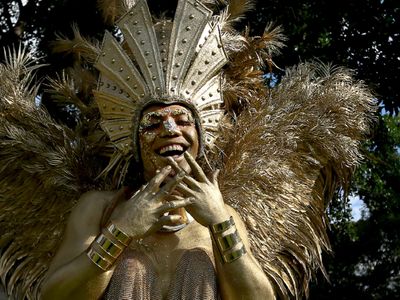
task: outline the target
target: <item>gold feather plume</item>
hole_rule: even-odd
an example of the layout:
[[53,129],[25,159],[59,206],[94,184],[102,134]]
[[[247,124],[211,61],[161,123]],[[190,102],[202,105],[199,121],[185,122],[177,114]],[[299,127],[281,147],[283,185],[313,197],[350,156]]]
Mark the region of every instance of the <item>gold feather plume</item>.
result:
[[227,11],[229,16],[229,20],[232,22],[233,21],[237,21],[242,20],[245,16],[246,13],[255,8],[255,1],[253,0],[229,0],[228,3]]
[[283,34],[281,26],[274,27],[270,23],[266,28],[262,36],[250,37],[247,29],[243,34],[233,31],[229,28],[222,33],[222,37],[226,51],[229,57],[230,61],[224,72],[224,84],[223,88],[224,94],[224,100],[227,110],[239,113],[243,107],[247,106],[258,99],[267,97],[267,91],[263,77],[266,68],[265,61],[268,65],[268,69],[273,68],[273,57],[280,54],[280,50],[284,45],[286,38]]
[[223,8],[225,8],[224,14],[227,22],[229,22],[232,26],[232,23],[242,20],[245,16],[245,14],[255,8],[255,0],[198,0],[202,3],[214,10],[220,10]]
[[57,34],[56,40],[51,43],[51,48],[54,53],[62,53],[63,55],[67,55],[71,54],[74,55],[74,58],[77,63],[83,59],[89,63],[93,64],[97,58],[100,52],[100,44],[97,40],[84,38],[80,33],[77,25],[73,23],[72,28],[74,38],[70,39],[61,34]]
[[69,212],[83,191],[96,188],[93,178],[98,174],[92,157],[94,148],[88,142],[71,130],[55,122],[44,108],[38,106],[35,101],[37,96],[32,71],[37,67],[27,53],[21,50],[9,53],[8,64],[0,64],[0,75],[2,79],[0,86],[0,162],[0,279],[9,296],[18,299],[37,299],[38,288],[51,258],[59,244]]
[[324,199],[325,190],[336,182],[344,184],[360,160],[359,143],[368,133],[372,119],[372,114],[375,109],[373,96],[363,84],[353,80],[349,71],[339,68],[331,72],[324,65],[313,63],[300,65],[287,71],[285,78],[272,92],[269,98],[256,98],[251,108],[242,112],[233,128],[229,128],[223,136],[229,136],[219,148],[224,152],[223,172],[221,173],[220,184],[225,200],[237,210],[247,224],[252,245],[258,259],[282,298],[299,298],[307,293],[309,281],[318,268],[323,271],[321,256],[322,250],[329,250],[329,243],[326,233],[325,204],[328,199]]

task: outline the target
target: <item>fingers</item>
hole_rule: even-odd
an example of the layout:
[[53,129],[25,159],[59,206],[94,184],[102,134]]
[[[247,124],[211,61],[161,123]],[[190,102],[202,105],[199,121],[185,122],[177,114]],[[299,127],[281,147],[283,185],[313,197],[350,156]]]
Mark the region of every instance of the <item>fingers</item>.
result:
[[[182,180],[185,184],[191,188],[198,188],[198,184],[197,184],[196,180],[195,180],[189,176],[185,176]],[[187,174],[177,163],[175,160],[169,157],[168,158],[168,162],[172,167],[175,171],[175,172],[179,173],[184,172],[182,173]]]
[[193,175],[193,177],[197,180],[201,182],[207,182],[208,180],[203,170],[202,169],[191,155],[186,151],[184,152],[184,156],[192,171]]
[[178,164],[173,158],[169,157],[167,157],[167,162],[168,160],[169,165],[171,165],[173,169],[174,169],[177,174],[181,172],[185,172]]
[[158,173],[152,178],[145,189],[147,191],[153,193],[157,191],[158,191],[159,187],[169,174],[171,172],[172,168],[171,166],[166,166]]
[[170,195],[171,193],[180,182],[181,182],[185,175],[182,171],[175,176],[161,188],[160,189],[155,198],[158,200],[161,200]]
[[179,192],[184,195],[185,195],[189,197],[195,197],[195,191],[190,188],[187,186],[181,183],[180,183],[176,186],[175,190]]
[[181,198],[178,200],[170,201],[165,203],[158,208],[157,211],[158,214],[163,214],[167,212],[171,211],[175,209],[187,206],[193,203],[193,199],[191,198]]
[[218,168],[217,170],[213,172],[212,177],[211,179],[213,184],[216,185],[218,185],[218,178],[220,171]]
[[184,179],[183,177],[182,182],[186,184],[190,189],[197,190],[199,189],[199,185],[197,181],[191,177],[187,175],[188,176],[184,176]]
[[176,225],[176,224],[181,222],[182,218],[182,216],[178,215],[168,215],[166,216],[162,216],[151,228],[148,233],[149,234],[150,234],[159,230],[164,226],[167,225]]

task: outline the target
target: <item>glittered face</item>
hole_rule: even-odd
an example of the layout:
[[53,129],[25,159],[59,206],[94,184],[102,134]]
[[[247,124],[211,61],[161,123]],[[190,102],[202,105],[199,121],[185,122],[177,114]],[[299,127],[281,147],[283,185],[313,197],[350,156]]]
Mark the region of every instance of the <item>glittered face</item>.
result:
[[199,140],[194,118],[190,110],[180,105],[172,105],[168,106],[151,106],[144,111],[141,118],[139,128],[139,134],[140,152],[144,170],[144,175],[146,182],[156,174],[156,170],[161,168],[167,165],[167,158],[171,156],[186,172],[191,170],[184,158],[183,153],[187,150],[193,157],[197,156],[199,148]]

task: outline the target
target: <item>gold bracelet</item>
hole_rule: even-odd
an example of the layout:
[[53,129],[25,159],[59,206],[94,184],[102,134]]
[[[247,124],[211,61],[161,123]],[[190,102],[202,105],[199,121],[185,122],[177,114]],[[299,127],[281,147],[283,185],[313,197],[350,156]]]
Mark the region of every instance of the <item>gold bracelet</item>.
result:
[[112,263],[102,256],[90,246],[87,251],[87,255],[91,261],[101,269],[105,271],[106,271],[109,269],[112,264]]
[[[211,237],[217,248],[223,263],[230,263],[238,259],[246,253],[246,250],[244,244],[240,249],[233,251],[228,252],[233,248],[242,241],[236,228],[235,223],[232,216],[228,220],[211,226],[210,225]],[[232,228],[235,232],[222,236],[220,234]]]
[[227,253],[222,255],[223,261],[225,263],[231,263],[236,260],[243,256],[243,255],[247,253],[245,246],[244,245],[238,250],[233,251],[229,253]]
[[125,233],[121,230],[115,225],[110,222],[106,227],[110,234],[114,237],[122,244],[125,246],[128,246],[132,239],[131,237],[130,237]]
[[96,238],[95,242],[99,245],[99,247],[112,257],[116,259],[123,252],[124,248],[122,248],[116,244],[111,240],[103,234],[101,234]]
[[216,242],[217,240],[217,245],[221,253],[231,249],[240,242],[241,242],[241,239],[239,235],[237,230],[233,233],[229,234],[225,236],[221,236],[217,237]]
[[213,234],[221,233],[221,232],[225,231],[234,225],[235,225],[235,223],[232,216],[229,219],[223,222],[217,224],[211,225],[210,224],[210,229]]

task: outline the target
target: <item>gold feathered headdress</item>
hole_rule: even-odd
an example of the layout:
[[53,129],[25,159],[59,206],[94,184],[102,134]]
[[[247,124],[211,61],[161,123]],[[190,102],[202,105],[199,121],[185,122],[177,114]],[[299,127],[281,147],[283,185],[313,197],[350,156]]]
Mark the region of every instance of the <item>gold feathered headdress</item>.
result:
[[[157,24],[153,23],[147,4],[144,0],[140,0],[116,23],[124,36],[122,47],[110,33],[106,33],[100,55],[95,65],[100,72],[99,86],[93,95],[98,104],[102,118],[101,126],[114,144],[116,149],[105,172],[109,171],[124,158],[127,165],[132,156],[138,160],[137,127],[140,115],[146,105],[156,102],[165,104],[180,103],[190,107],[199,119],[197,120],[203,134],[202,138],[207,148],[211,148],[218,134],[220,120],[224,114],[221,87],[221,69],[228,61],[222,43],[220,32],[220,19],[212,17],[212,11],[196,0],[179,1],[173,22],[162,21]],[[126,166],[121,167],[126,170]]]

